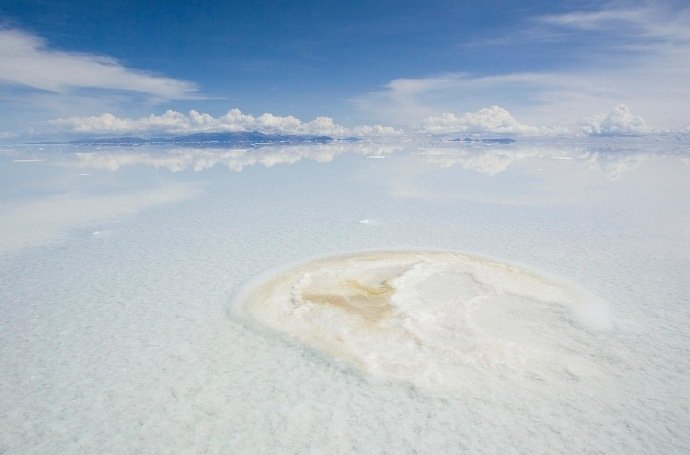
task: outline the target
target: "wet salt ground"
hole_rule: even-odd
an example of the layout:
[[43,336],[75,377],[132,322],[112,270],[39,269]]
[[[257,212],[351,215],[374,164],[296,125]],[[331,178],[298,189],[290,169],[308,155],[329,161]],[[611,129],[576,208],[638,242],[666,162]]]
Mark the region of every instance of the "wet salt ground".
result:
[[[485,453],[683,453],[688,450],[689,340],[687,336],[690,252],[689,170],[686,143],[649,143],[637,138],[625,142],[464,148],[444,144],[290,148],[246,152],[139,149],[90,151],[86,159],[70,150],[4,149],[0,165],[3,215],[0,260],[0,453],[235,453],[470,452]],[[585,344],[563,346],[604,365],[603,380],[535,381],[487,370],[485,380],[463,393],[430,393],[412,385],[373,378],[343,362],[239,318],[230,307],[238,290],[259,273],[283,264],[347,251],[407,248],[471,252],[540,270],[578,284],[607,300],[613,324],[609,330],[584,332]],[[50,227],[37,214],[52,206]]]

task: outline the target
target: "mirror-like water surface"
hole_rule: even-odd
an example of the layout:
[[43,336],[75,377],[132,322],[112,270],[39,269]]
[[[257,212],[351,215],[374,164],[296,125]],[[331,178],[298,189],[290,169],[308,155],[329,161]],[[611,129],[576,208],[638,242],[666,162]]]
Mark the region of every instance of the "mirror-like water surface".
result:
[[[238,149],[155,147],[20,146],[0,148],[0,421],[0,453],[417,453],[685,453],[689,449],[690,343],[688,336],[690,281],[690,154],[686,139],[629,139],[501,144],[461,144],[439,141],[392,143],[342,143]],[[390,332],[372,337],[360,327],[362,314],[344,325],[320,310],[299,321],[276,317],[287,330],[274,330],[246,317],[235,307],[239,291],[313,258],[381,250],[446,251],[477,255],[577,287],[605,302],[605,324],[578,323],[570,305],[549,294],[534,295],[535,286],[516,275],[508,282],[476,280],[479,272],[446,265],[426,276],[434,261],[409,274],[409,264],[393,264],[373,271],[363,286],[381,298],[384,280],[414,296],[397,302],[399,323],[424,341],[421,345]],[[319,345],[317,326],[325,321],[336,322],[341,342],[358,355],[356,362]],[[328,280],[352,270],[334,268],[301,290],[314,302],[334,294]],[[467,291],[466,299],[503,295],[470,316],[456,308],[454,297]],[[479,359],[471,366],[456,367],[461,355]],[[339,291],[352,302],[363,289]],[[495,344],[481,345],[478,329]]]

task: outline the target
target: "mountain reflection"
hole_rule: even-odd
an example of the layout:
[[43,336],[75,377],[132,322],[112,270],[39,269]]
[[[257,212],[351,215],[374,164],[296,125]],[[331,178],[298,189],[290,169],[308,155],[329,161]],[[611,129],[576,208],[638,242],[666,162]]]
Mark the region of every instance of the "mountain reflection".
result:
[[[327,163],[342,155],[348,154],[372,158],[411,156],[422,165],[440,168],[454,167],[490,176],[500,175],[516,163],[532,159],[546,163],[553,162],[604,173],[611,180],[618,179],[624,173],[660,156],[669,156],[668,146],[665,153],[659,153],[653,143],[642,142],[632,147],[630,140],[620,147],[615,143],[561,143],[551,142],[516,144],[463,144],[436,141],[432,143],[410,141],[406,143],[338,143],[303,145],[282,145],[257,148],[240,148],[236,149],[218,148],[169,147],[111,148],[75,153],[76,161],[69,163],[81,169],[98,169],[114,171],[125,167],[144,166],[176,172],[188,170],[199,172],[218,166],[224,166],[235,172],[240,172],[248,167],[257,166],[270,167],[278,165],[294,164],[303,160]],[[673,150],[670,155],[685,154],[682,148]]]
[[102,169],[114,171],[124,167],[139,165],[178,172],[190,169],[197,172],[212,168],[218,165],[222,165],[236,172],[241,172],[244,168],[259,165],[267,167],[283,164],[292,164],[307,159],[322,163],[330,162],[338,156],[347,153],[351,153],[363,156],[387,156],[399,151],[402,147],[391,145],[357,144],[340,143],[336,144],[302,145],[298,146],[283,145],[258,148],[235,149],[219,148],[155,148],[97,151],[85,153],[77,153],[77,167],[85,169]]

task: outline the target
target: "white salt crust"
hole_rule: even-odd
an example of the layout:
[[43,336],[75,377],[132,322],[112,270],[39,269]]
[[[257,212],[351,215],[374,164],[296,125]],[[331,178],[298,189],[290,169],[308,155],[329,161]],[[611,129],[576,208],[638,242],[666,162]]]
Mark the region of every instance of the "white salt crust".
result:
[[283,272],[254,288],[243,293],[238,306],[262,325],[354,366],[372,376],[388,380],[404,381],[425,389],[456,390],[466,388],[484,375],[498,375],[508,369],[522,374],[556,378],[560,376],[575,377],[596,374],[597,367],[589,361],[586,350],[573,349],[573,338],[587,336],[588,331],[605,329],[608,325],[607,307],[604,301],[578,287],[514,266],[476,256],[446,252],[374,252],[316,260]]

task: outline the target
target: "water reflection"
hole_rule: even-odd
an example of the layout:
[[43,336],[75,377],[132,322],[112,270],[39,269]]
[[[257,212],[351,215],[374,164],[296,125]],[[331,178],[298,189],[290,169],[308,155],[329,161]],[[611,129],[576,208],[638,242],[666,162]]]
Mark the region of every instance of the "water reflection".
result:
[[[232,149],[222,148],[143,147],[139,148],[115,148],[75,152],[68,164],[86,170],[105,170],[116,171],[122,168],[134,166],[144,166],[176,172],[187,170],[198,172],[218,166],[224,166],[236,173],[257,165],[269,168],[277,165],[294,164],[304,160],[310,160],[321,163],[331,162],[338,157],[347,154],[371,158],[400,157],[412,157],[421,165],[439,168],[454,168],[471,171],[488,176],[494,176],[503,173],[516,164],[528,161],[539,161],[547,167],[557,162],[562,166],[593,171],[604,175],[611,180],[619,179],[623,174],[659,157],[680,156],[682,163],[687,163],[688,145],[681,141],[671,139],[664,141],[653,141],[636,138],[623,141],[602,141],[578,142],[569,141],[533,142],[510,144],[468,144],[445,141],[411,141],[396,143],[341,143]],[[544,167],[532,166],[535,171],[543,171]]]
[[400,145],[356,143],[358,144],[338,143],[328,144],[289,146],[276,146],[256,148],[229,149],[225,148],[152,148],[98,151],[76,154],[76,166],[83,169],[101,169],[115,171],[123,167],[141,165],[178,172],[190,169],[197,172],[212,168],[218,165],[222,165],[237,173],[248,167],[259,165],[269,167],[281,164],[293,164],[306,159],[322,163],[332,162],[337,156],[347,153],[371,157],[385,157],[402,150]]

